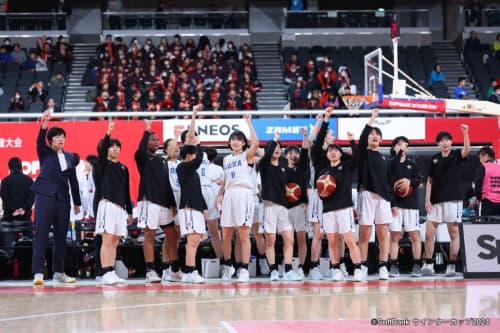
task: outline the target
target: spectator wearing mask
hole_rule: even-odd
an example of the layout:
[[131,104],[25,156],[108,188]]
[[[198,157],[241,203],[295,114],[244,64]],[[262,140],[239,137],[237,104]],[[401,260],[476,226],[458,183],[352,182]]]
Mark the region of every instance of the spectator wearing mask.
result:
[[9,112],[15,113],[18,112],[24,112],[26,108],[25,103],[19,91],[16,91],[11,99],[11,101],[9,107]]
[[23,174],[21,160],[17,157],[12,157],[8,162],[8,166],[10,171],[9,175],[2,180],[0,187],[0,195],[3,202],[4,215],[2,220],[9,221],[27,221],[31,219],[31,210],[34,203],[34,194],[31,190],[31,186],[33,182],[31,178]]

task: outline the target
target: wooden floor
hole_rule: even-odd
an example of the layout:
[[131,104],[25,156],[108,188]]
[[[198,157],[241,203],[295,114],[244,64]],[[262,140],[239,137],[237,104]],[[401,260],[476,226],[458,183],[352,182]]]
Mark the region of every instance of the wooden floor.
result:
[[[130,280],[126,285],[113,287],[99,285],[92,281],[80,281],[75,285],[56,285],[50,282],[41,287],[32,287],[30,281],[0,281],[0,332],[72,332],[253,332],[291,333],[354,332],[500,332],[500,280],[464,280],[460,277],[451,279],[440,276],[429,278],[411,279],[408,275],[388,281],[379,281],[374,278],[364,283],[345,282],[341,283],[307,281],[299,283],[270,282],[266,279],[257,279],[248,284],[223,283],[219,280],[211,280],[203,285],[186,285],[178,283],[145,285],[142,280]],[[384,326],[380,320],[402,319],[393,326],[386,322]]]

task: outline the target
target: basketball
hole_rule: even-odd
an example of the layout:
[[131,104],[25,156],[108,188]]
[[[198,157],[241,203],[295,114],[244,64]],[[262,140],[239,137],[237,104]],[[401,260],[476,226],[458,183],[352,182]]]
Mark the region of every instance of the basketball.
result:
[[413,186],[410,185],[406,190],[403,187],[402,181],[403,182],[405,178],[401,178],[394,183],[394,191],[397,196],[403,198],[405,198],[409,196],[413,193]]
[[336,182],[335,178],[331,175],[327,174],[323,174],[325,175],[320,176],[316,182],[316,186],[318,193],[319,196],[323,198],[330,196],[336,189]]
[[297,202],[300,198],[302,193],[300,186],[296,183],[294,182],[290,182],[286,184],[285,188],[286,194],[286,198],[288,202],[289,203],[293,203]]

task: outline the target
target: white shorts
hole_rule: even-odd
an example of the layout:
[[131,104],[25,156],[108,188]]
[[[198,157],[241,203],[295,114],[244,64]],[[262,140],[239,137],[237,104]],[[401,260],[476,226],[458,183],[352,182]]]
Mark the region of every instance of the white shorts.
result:
[[409,232],[420,230],[419,215],[419,209],[406,209],[398,207],[398,211],[397,216],[393,218],[393,222],[389,226],[390,231],[399,232],[403,231],[404,226],[404,231]]
[[448,201],[434,204],[433,203],[431,212],[427,214],[427,221],[438,223],[452,223],[456,222],[458,223],[462,222],[463,201]]
[[311,193],[309,197],[308,209],[307,212],[307,219],[309,222],[316,223],[321,222],[322,217],[323,213],[323,203],[319,196],[317,192],[317,189],[314,189]]
[[201,187],[202,191],[202,194],[204,198],[207,205],[208,213],[207,220],[212,220],[216,219],[220,217],[220,213],[218,211],[216,207],[216,195],[213,191],[212,187],[210,186],[203,186]]
[[307,208],[302,205],[298,205],[294,207],[289,209],[288,210],[288,217],[290,222],[293,227],[294,230],[298,232],[301,231],[308,231],[309,229],[309,223],[307,219]]
[[347,208],[340,209],[328,212],[323,214],[323,229],[325,233],[330,234],[337,233],[344,234],[350,232],[355,232],[355,223],[353,211],[352,206]]
[[205,217],[204,217],[203,213],[197,210],[192,209],[188,208],[183,208],[185,209],[180,209],[178,213],[180,226],[181,235],[183,236],[187,234],[202,234],[206,233]]
[[358,205],[358,220],[360,225],[386,224],[390,224],[393,220],[390,202],[384,199],[377,194],[369,191],[361,191],[358,197],[360,201]]
[[160,226],[165,226],[169,224],[174,220],[171,210],[165,207],[153,203],[149,201],[140,201],[137,203],[138,221],[137,226],[143,229],[147,227],[148,229],[155,230]]
[[294,229],[291,223],[288,218],[288,211],[286,207],[270,202],[264,202],[264,232],[273,234],[285,231],[290,231]]
[[127,236],[128,233],[127,226],[128,215],[125,209],[114,203],[105,199],[100,200],[98,205],[96,221],[95,228],[95,232],[98,234],[106,233],[118,236]]
[[254,207],[253,222],[254,224],[258,223],[262,223],[263,219],[263,205],[261,201],[260,203],[258,196],[256,195],[254,195]]
[[251,227],[253,222],[255,205],[253,190],[241,187],[230,187],[225,192],[222,201],[222,207],[220,223],[222,227],[240,227],[242,226]]

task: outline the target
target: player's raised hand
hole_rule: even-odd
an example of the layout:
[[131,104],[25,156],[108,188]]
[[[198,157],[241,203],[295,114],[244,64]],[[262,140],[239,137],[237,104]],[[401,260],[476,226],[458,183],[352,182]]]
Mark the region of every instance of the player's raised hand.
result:
[[244,118],[247,123],[251,123],[252,116],[250,114],[246,114],[245,113]]
[[307,130],[308,132],[307,126],[306,128],[305,126],[301,128],[302,135],[305,139],[307,136]]
[[354,133],[350,131],[347,131],[347,137],[349,141],[355,140],[354,139]]
[[152,121],[149,119],[144,119],[145,126],[145,130],[148,131],[152,130],[151,129]]
[[468,125],[464,124],[462,124],[460,125],[462,133],[468,133]]
[[280,131],[276,131],[274,132],[274,136],[273,140],[275,141],[279,141],[280,135]]
[[377,108],[376,108],[372,110],[371,114],[371,118],[374,119],[378,117],[378,112],[379,112]]
[[316,121],[317,125],[319,125],[323,119],[323,115],[324,114],[320,113],[316,115]]
[[47,109],[46,111],[44,111],[41,118],[42,128],[46,129],[50,120],[50,113]]
[[115,124],[112,120],[108,125],[107,132],[106,132],[108,136],[112,136],[111,135],[115,127]]

